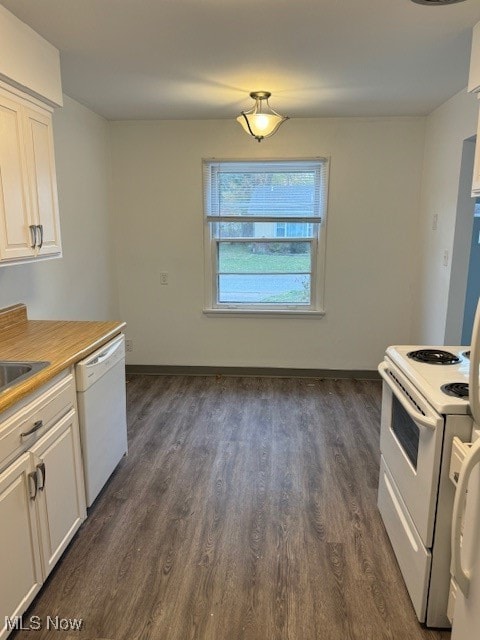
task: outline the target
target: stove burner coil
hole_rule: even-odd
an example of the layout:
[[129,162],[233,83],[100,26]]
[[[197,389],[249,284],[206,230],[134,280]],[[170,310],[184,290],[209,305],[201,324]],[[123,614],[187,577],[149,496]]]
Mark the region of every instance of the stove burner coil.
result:
[[456,355],[446,351],[435,349],[420,349],[422,350],[412,351],[406,354],[408,357],[418,362],[431,364],[446,365],[456,364],[460,362],[460,358],[456,356]]
[[469,387],[467,383],[449,383],[442,386],[441,389],[443,392],[450,396],[458,398],[468,398],[469,392]]

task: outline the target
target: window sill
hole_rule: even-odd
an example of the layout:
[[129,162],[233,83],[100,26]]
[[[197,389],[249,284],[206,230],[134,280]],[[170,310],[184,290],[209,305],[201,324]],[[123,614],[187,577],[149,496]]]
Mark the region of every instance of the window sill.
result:
[[325,316],[325,310],[279,309],[249,309],[227,308],[207,308],[203,310],[203,314],[209,316],[230,316],[243,317],[247,316],[258,317],[294,317],[299,318],[316,317],[316,318]]

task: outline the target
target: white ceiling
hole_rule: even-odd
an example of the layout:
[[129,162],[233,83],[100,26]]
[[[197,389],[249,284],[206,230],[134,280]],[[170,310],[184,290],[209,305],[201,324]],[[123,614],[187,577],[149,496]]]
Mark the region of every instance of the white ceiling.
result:
[[480,0],[470,0],[449,6],[423,6],[404,0],[0,0],[3,5],[60,49],[64,92],[109,119],[207,118],[230,118],[252,105],[248,93],[253,90],[271,90],[271,106],[292,117],[406,115],[425,115],[467,85],[471,28],[480,18]]

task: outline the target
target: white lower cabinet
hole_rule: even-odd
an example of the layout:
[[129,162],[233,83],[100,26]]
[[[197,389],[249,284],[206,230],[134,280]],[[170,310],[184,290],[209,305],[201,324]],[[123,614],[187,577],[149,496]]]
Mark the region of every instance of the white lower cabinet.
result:
[[43,582],[37,520],[37,511],[35,502],[31,499],[33,484],[30,474],[32,470],[31,455],[26,453],[0,475],[0,555],[1,577],[0,581],[1,625],[0,638],[3,640],[9,633],[4,616],[13,618],[24,612],[39,590]]
[[23,614],[86,517],[85,493],[77,414],[75,404],[74,381],[71,375],[53,385],[0,424],[0,442],[4,433],[13,434],[16,423],[23,430],[33,422],[35,428],[22,431],[23,440],[33,440],[19,450],[19,455],[0,475],[0,640],[4,640],[14,628],[15,617]]
[[53,428],[32,448],[31,453],[37,478],[37,493],[36,498],[41,544],[43,578],[47,577],[85,518],[85,503],[83,475],[76,413],[72,411]]

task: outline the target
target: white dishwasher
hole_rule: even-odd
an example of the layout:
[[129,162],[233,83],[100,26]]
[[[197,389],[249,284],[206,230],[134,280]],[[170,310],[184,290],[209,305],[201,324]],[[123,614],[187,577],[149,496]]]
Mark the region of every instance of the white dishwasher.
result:
[[87,506],[90,507],[127,450],[126,402],[125,379],[125,339],[123,334],[103,346],[98,350],[76,365],[76,386],[86,491]]

